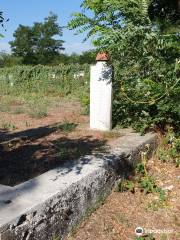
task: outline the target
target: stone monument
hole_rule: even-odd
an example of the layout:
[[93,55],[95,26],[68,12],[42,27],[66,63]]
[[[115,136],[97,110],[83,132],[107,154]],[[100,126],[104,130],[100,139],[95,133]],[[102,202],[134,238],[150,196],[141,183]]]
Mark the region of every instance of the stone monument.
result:
[[97,63],[95,65],[91,66],[90,77],[90,128],[105,131],[110,131],[112,128],[112,85],[113,69],[109,62],[109,55],[106,53],[99,53],[96,58]]

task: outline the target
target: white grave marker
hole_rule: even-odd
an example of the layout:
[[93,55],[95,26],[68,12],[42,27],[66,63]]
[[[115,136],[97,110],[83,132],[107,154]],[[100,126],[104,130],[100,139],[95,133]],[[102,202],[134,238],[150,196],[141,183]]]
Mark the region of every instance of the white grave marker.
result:
[[108,55],[105,53],[101,53],[99,54],[98,54],[96,59],[97,61],[96,65],[91,66],[90,81],[90,128],[105,131],[110,131],[112,128],[112,84],[113,68],[107,63],[108,59]]

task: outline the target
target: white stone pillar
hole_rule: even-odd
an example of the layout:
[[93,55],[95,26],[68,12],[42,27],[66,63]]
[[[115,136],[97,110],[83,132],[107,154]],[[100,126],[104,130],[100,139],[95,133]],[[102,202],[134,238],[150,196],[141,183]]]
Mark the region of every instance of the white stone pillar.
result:
[[90,128],[105,131],[110,131],[112,128],[112,79],[113,71],[112,66],[108,65],[107,61],[98,61],[95,65],[91,66],[90,79]]

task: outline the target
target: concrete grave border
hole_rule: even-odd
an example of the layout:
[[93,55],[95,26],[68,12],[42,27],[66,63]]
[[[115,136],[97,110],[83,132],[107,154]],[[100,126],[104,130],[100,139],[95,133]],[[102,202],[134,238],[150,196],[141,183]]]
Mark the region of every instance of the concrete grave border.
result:
[[0,184],[0,240],[52,240],[52,236],[59,236],[63,239],[79,222],[86,213],[88,209],[92,208],[100,198],[108,195],[111,191],[116,180],[129,172],[140,158],[140,152],[145,149],[146,144],[150,144],[151,151],[155,149],[157,143],[155,134],[149,133],[144,136],[130,132],[124,136],[116,139],[109,153],[99,154],[98,156],[92,155],[86,156],[75,162],[69,162],[58,168],[49,171],[35,178],[14,187],[7,187]]

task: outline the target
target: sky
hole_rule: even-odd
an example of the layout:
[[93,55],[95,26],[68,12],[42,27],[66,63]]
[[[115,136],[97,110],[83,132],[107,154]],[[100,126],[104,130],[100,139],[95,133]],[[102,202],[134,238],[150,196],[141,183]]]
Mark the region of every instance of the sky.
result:
[[[6,32],[1,28],[1,32],[4,36],[4,38],[0,38],[0,52],[3,51],[10,53],[10,47],[8,43],[9,41],[13,40],[13,34],[19,25],[19,24],[28,26],[32,26],[34,22],[43,22],[44,18],[48,16],[50,12],[52,12],[58,15],[58,21],[60,26],[66,26],[68,22],[71,18],[71,13],[80,11],[80,5],[82,2],[82,0],[0,0],[0,11],[3,11],[4,17],[9,18],[9,22],[5,23]],[[74,35],[75,31],[71,31],[67,29],[63,29],[63,36],[65,51],[67,54],[76,53],[80,53],[87,50],[92,49],[92,45],[91,45],[90,41],[83,43],[84,35]]]

